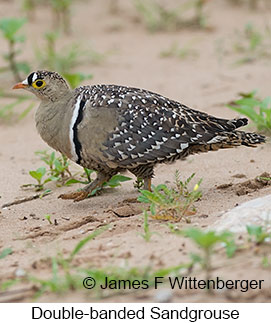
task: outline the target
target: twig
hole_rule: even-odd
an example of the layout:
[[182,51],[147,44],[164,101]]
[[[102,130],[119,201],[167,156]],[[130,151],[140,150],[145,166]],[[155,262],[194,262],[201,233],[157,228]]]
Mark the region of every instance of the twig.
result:
[[15,53],[14,45],[14,41],[10,41],[9,44],[9,52],[8,59],[11,71],[12,71],[16,82],[19,82],[21,79],[17,66],[15,59],[16,51]]
[[16,200],[2,205],[2,208],[5,208],[10,206],[19,204],[34,200],[40,198],[41,198],[51,193],[49,192],[45,192],[47,193],[36,194],[29,197],[21,198],[23,199],[18,199]]

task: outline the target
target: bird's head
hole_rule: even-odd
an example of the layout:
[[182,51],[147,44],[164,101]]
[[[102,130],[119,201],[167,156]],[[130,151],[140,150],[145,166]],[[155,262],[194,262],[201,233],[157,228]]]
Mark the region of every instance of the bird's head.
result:
[[40,71],[33,72],[23,81],[14,85],[13,89],[24,89],[31,92],[37,96],[40,100],[44,101],[56,101],[66,94],[70,89],[67,83],[61,75],[56,72],[52,72],[43,70],[38,70]]

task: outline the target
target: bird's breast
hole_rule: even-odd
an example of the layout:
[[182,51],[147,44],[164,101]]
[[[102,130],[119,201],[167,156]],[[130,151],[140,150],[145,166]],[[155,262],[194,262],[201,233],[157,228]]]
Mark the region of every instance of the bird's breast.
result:
[[72,111],[66,107],[62,107],[61,105],[54,105],[53,107],[41,104],[38,109],[35,116],[36,123],[36,127],[41,137],[49,146],[65,155],[69,158],[73,160],[71,144],[69,137],[69,132],[71,120]]

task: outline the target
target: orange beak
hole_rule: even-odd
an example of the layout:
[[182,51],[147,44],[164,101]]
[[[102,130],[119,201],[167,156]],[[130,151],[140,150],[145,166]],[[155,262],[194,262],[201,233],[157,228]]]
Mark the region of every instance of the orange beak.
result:
[[28,87],[28,85],[21,83],[16,83],[18,84],[14,85],[12,89],[23,89]]

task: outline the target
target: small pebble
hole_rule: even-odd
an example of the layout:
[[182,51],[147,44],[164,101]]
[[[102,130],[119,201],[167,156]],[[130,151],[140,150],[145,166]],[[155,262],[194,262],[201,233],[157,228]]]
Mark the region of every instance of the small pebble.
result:
[[155,294],[154,298],[154,302],[161,303],[166,303],[171,302],[171,301],[173,297],[173,293],[171,289],[163,289],[159,291]]
[[17,268],[19,269],[16,269],[15,274],[16,277],[24,277],[26,274],[25,270],[21,268]]

